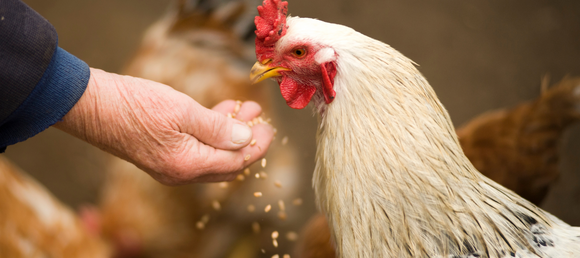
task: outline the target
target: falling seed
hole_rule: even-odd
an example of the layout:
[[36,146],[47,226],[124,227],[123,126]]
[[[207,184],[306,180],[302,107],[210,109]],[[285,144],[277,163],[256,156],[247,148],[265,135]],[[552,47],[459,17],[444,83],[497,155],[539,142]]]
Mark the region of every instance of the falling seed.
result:
[[262,195],[262,193],[260,192],[254,192],[254,196],[257,197],[261,197]]
[[205,225],[203,222],[199,221],[196,223],[196,228],[200,230],[204,229]]
[[267,179],[268,175],[266,172],[262,171],[260,173],[260,178],[265,179]]
[[250,204],[250,205],[247,206],[248,213],[249,212],[254,212],[255,210],[255,206]]
[[298,239],[298,235],[297,233],[293,231],[289,231],[286,235],[286,238],[290,241],[296,241]]
[[266,252],[265,249],[261,249],[261,252],[264,253]]
[[278,231],[273,231],[271,235],[272,239],[277,239],[279,235]]
[[285,211],[285,204],[283,200],[279,200],[278,203],[279,208],[281,211]]
[[285,211],[279,211],[278,214],[278,218],[281,220],[285,221],[287,217],[287,215]]
[[236,178],[238,181],[244,181],[245,178],[244,175],[240,174],[238,174]]
[[283,258],[290,258],[290,255],[289,254],[285,254],[284,253]]
[[214,210],[219,211],[221,210],[221,206],[219,202],[216,200],[215,199],[212,203],[212,208],[213,206]]
[[227,188],[228,187],[228,183],[226,182],[220,182],[219,185],[220,188]]
[[244,174],[247,176],[251,175],[250,174],[250,170],[251,169],[247,168],[244,170]]
[[292,205],[298,206],[302,205],[303,202],[301,198],[296,198],[298,199],[294,199],[292,203],[294,204]]
[[250,146],[254,146],[256,144],[257,140],[256,139],[252,139],[250,143]]
[[278,243],[276,239],[274,239],[273,242],[273,246],[277,248],[278,247]]
[[246,123],[249,127],[253,127],[254,125],[255,124],[251,121],[249,121]]
[[276,180],[274,183],[275,186],[279,188],[282,188],[282,184],[278,181]]
[[288,142],[288,138],[286,135],[284,138],[283,136],[282,142],[281,142],[283,146],[287,144]]
[[264,157],[261,161],[261,165],[264,169],[266,166],[267,162],[265,158]]
[[244,159],[246,161],[248,161],[250,159],[251,155],[249,154],[245,156]]
[[280,255],[276,254],[271,257],[272,258],[279,258],[279,256]]
[[260,173],[256,173],[255,176],[255,178],[259,179],[260,177]]
[[253,222],[252,224],[252,228],[253,232],[257,234],[260,233],[260,224],[257,222]]
[[273,130],[275,136],[277,133],[277,129],[275,128]]
[[265,208],[264,210],[265,212],[269,212],[271,210],[271,206],[269,203]]
[[204,223],[204,224],[208,224],[206,223],[208,222],[210,218],[209,214],[204,214],[206,215],[203,215],[200,221]]

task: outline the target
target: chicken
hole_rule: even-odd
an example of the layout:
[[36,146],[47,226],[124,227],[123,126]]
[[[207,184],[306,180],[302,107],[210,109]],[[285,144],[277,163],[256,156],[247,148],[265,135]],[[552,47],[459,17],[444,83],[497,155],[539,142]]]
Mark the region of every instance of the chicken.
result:
[[[491,179],[514,191],[535,204],[539,204],[545,195],[549,186],[559,175],[558,162],[558,144],[564,130],[580,118],[580,78],[566,78],[549,88],[545,87],[540,97],[535,100],[523,103],[513,108],[487,112],[473,119],[457,130],[460,143],[465,154],[478,170]],[[304,231],[295,251],[298,257],[304,258],[315,257],[335,257],[334,248],[330,241],[330,231],[325,217],[317,213],[304,227]]]
[[4,158],[0,156],[0,257],[9,257],[13,258],[24,257],[30,258],[35,257],[110,257],[111,250],[103,240],[85,228],[76,214],[57,200],[43,187],[34,180],[25,174]]
[[[112,241],[118,257],[177,257],[195,254],[196,257],[227,257],[240,245],[248,245],[244,252],[236,252],[237,257],[254,257],[262,249],[272,245],[269,237],[266,242],[252,231],[251,223],[259,221],[262,229],[270,229],[279,222],[278,211],[268,213],[247,211],[248,204],[260,210],[269,203],[275,205],[280,199],[290,201],[298,195],[297,170],[300,164],[295,158],[296,150],[290,145],[280,148],[274,143],[267,156],[267,166],[255,165],[242,175],[246,179],[223,184],[198,184],[176,187],[169,187],[162,185],[134,166],[122,160],[114,158],[110,162],[97,213],[90,216],[99,218],[104,237]],[[246,74],[251,66],[253,57],[253,46],[244,42],[245,35],[253,31],[252,14],[242,1],[201,0],[197,1],[179,1],[164,17],[149,28],[138,51],[125,70],[127,74],[161,82],[187,94],[206,107],[211,107],[226,99],[253,100],[261,105],[264,112],[276,122],[276,115],[269,102],[270,88],[250,84]],[[284,180],[283,190],[274,186],[273,180]],[[255,173],[266,172],[268,178],[255,179]],[[263,197],[258,199],[253,196],[254,191],[263,191]],[[237,119],[246,119],[240,114]],[[281,245],[279,249],[290,248]]]
[[510,109],[504,109],[486,113],[479,116],[457,130],[460,143],[465,154],[477,169],[486,176],[504,186],[537,205],[544,199],[551,183],[557,179],[559,174],[558,165],[558,141],[566,128],[580,119],[580,78],[564,78],[560,83],[543,91],[540,97],[533,101],[527,102]]
[[386,44],[363,35],[347,27],[306,18],[286,17],[287,3],[276,0],[266,0],[258,9],[260,16],[256,18],[256,53],[258,61],[252,69],[250,76],[256,82],[273,77],[278,81],[282,95],[290,107],[299,109],[307,106],[311,102],[320,116],[317,132],[317,149],[313,185],[318,206],[328,219],[338,257],[580,257],[580,229],[572,227],[480,173],[469,161],[462,150],[448,114],[431,87],[416,68],[413,62]]

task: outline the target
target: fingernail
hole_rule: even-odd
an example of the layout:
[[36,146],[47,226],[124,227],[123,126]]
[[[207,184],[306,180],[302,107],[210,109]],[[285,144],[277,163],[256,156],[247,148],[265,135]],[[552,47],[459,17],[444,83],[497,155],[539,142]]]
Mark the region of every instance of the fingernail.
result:
[[246,125],[242,124],[234,123],[232,130],[232,142],[235,144],[241,144],[248,141],[252,135],[252,132],[250,128]]

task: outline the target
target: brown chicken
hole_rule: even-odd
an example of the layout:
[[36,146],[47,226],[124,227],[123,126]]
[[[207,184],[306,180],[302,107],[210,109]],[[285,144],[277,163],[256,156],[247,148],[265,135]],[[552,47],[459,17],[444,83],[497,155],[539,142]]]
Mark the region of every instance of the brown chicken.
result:
[[508,188],[535,204],[540,204],[546,195],[551,183],[557,179],[559,174],[558,166],[559,156],[558,150],[559,140],[566,128],[580,119],[580,78],[565,78],[551,88],[543,87],[541,95],[535,100],[523,103],[513,108],[487,112],[477,117],[457,130],[461,146],[465,154],[479,171],[488,177]]
[[[296,153],[291,144],[281,148],[279,139],[270,148],[265,169],[259,164],[254,165],[234,182],[222,184],[199,184],[176,187],[168,187],[160,184],[134,166],[119,159],[112,160],[108,169],[108,175],[99,206],[99,214],[92,217],[100,217],[103,235],[115,244],[118,257],[189,257],[194,254],[198,257],[254,257],[263,249],[273,249],[269,231],[287,215],[276,207],[279,200],[289,202],[300,195],[296,178],[299,162],[295,159]],[[162,18],[147,30],[141,46],[125,70],[126,74],[161,82],[187,94],[206,107],[211,107],[226,99],[258,101],[267,116],[273,119],[274,126],[277,119],[269,101],[271,87],[260,85],[251,85],[247,76],[253,57],[253,17],[254,7],[247,8],[247,3],[238,0],[220,4],[225,1],[202,0],[198,1],[181,1]],[[275,186],[275,180],[284,181],[282,190]],[[271,212],[265,214],[264,207],[269,204],[274,207]],[[255,198],[253,193],[258,191],[264,193],[262,198]],[[264,234],[255,234],[258,224]],[[248,212],[249,206],[254,208],[254,212]],[[281,245],[279,249],[290,248]],[[255,178],[260,171],[260,179]]]
[[0,257],[20,258],[53,257],[77,257],[81,258],[90,257],[101,258],[110,257],[111,251],[108,245],[95,234],[85,228],[75,213],[56,199],[42,186],[33,179],[25,174],[3,157],[0,157]]
[[[459,140],[465,154],[477,169],[486,176],[512,190],[536,204],[540,203],[546,195],[551,183],[557,179],[559,174],[558,165],[559,155],[558,150],[559,140],[567,127],[580,120],[580,77],[565,78],[548,89],[547,82],[543,82],[541,95],[537,99],[519,104],[516,107],[487,112],[473,119],[457,130]],[[333,246],[330,240],[330,232],[325,215],[317,214],[303,227],[302,236],[299,241],[294,252],[296,257],[304,258],[325,257],[336,257]]]

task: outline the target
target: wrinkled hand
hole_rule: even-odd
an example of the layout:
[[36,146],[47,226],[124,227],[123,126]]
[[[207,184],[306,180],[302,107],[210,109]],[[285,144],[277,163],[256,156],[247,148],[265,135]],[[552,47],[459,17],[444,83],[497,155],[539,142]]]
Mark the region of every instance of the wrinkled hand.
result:
[[[261,108],[256,102],[244,102],[235,120],[227,117],[226,113],[233,113],[236,103],[230,100],[222,102],[211,110],[207,109],[189,97],[165,85],[148,80],[108,73],[101,70],[91,69],[91,77],[86,91],[79,101],[56,127],[136,165],[161,183],[173,185],[198,182],[232,181],[242,169],[264,156],[273,137],[273,128],[267,124],[258,124],[250,128],[244,123],[237,120],[248,121],[261,114]],[[252,139],[256,139],[256,144],[252,146],[248,145]]]

